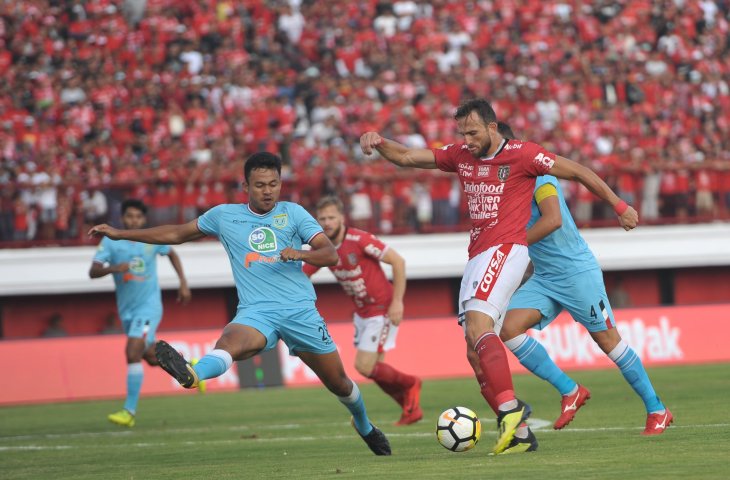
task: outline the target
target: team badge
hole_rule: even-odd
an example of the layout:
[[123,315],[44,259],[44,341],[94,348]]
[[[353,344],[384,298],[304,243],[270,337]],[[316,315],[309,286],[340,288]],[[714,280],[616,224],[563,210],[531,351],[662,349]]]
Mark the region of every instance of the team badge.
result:
[[357,265],[357,256],[353,253],[349,253],[347,257],[349,264],[353,266]]
[[288,222],[288,216],[285,212],[284,214],[279,214],[274,216],[273,219],[273,226],[277,228],[281,229],[287,226]]
[[498,173],[498,178],[501,182],[505,182],[507,179],[510,173],[510,166],[508,165],[501,165],[503,166],[499,166]]
[[252,250],[259,253],[272,252],[277,250],[277,240],[274,231],[267,227],[260,227],[251,232],[249,236],[249,244]]

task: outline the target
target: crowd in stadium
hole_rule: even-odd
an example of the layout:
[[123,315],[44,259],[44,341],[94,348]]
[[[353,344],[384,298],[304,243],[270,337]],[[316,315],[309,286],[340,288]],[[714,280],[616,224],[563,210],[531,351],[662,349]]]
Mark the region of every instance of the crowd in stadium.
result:
[[[117,220],[119,202],[130,195],[149,202],[151,224],[188,221],[218,202],[244,200],[240,187],[243,161],[256,150],[278,152],[285,161],[285,197],[310,206],[324,192],[342,195],[353,223],[382,233],[458,229],[466,218],[460,190],[448,175],[398,171],[382,159],[362,157],[357,140],[364,131],[376,130],[409,146],[438,147],[437,139],[458,138],[453,126],[454,107],[464,98],[482,96],[491,101],[500,119],[509,123],[518,135],[595,169],[639,212],[643,223],[706,220],[730,217],[730,6],[726,0],[616,0],[382,1],[232,0],[181,2],[173,0],[2,2],[0,9],[0,241],[53,241],[82,238],[85,225]],[[586,190],[567,190],[576,221],[583,226],[614,218]]]

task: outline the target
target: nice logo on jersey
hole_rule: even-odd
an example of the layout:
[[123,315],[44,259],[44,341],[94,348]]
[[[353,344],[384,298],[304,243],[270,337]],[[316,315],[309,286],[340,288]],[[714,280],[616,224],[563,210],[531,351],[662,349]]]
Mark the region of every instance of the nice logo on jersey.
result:
[[129,271],[136,275],[143,274],[145,271],[145,262],[143,258],[139,257],[133,257],[129,263]]
[[277,250],[277,241],[273,230],[267,227],[260,227],[251,232],[249,236],[249,246],[255,251],[261,253],[272,252]]

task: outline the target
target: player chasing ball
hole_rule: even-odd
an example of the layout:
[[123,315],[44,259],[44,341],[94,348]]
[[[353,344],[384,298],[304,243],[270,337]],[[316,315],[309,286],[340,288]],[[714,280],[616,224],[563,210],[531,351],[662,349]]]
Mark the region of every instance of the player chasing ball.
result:
[[[316,298],[312,284],[302,270],[302,261],[318,267],[334,266],[338,260],[337,252],[314,218],[300,205],[279,200],[281,189],[281,159],[270,152],[258,152],[248,158],[244,167],[244,186],[249,198],[248,204],[220,204],[193,221],[178,225],[167,225],[145,229],[119,230],[106,225],[98,225],[90,229],[89,234],[156,244],[180,244],[210,235],[218,237],[229,256],[239,299],[237,314],[223,330],[213,349],[192,366],[166,342],[161,341],[156,344],[156,356],[162,368],[186,388],[196,388],[202,380],[220,376],[231,367],[233,360],[243,360],[276,347],[280,339],[287,345],[291,354],[299,357],[352,414],[352,425],[375,455],[391,455],[391,448],[386,436],[370,422],[360,390],[346,375],[335,344],[327,330],[327,326],[315,307]],[[311,250],[301,249],[304,243],[310,244]]]

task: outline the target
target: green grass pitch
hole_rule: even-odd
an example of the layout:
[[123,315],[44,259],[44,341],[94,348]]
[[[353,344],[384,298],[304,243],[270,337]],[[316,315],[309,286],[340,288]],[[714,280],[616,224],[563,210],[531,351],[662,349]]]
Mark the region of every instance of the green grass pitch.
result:
[[[106,415],[121,408],[120,400],[0,408],[0,479],[130,479],[347,478],[418,479],[423,478],[562,479],[714,479],[730,477],[727,457],[730,452],[730,364],[653,368],[649,372],[656,389],[675,416],[675,424],[659,437],[640,436],[645,420],[644,406],[616,370],[574,372],[572,376],[592,390],[592,398],[563,432],[550,428],[559,411],[559,396],[549,385],[530,375],[514,376],[517,394],[531,404],[540,448],[534,453],[500,456],[487,456],[495,439],[493,416],[479,394],[475,381],[467,378],[425,381],[422,395],[424,421],[409,427],[392,426],[399,415],[398,407],[372,384],[361,385],[371,418],[391,438],[393,457],[374,457],[349,425],[349,413],[324,388],[270,389],[201,395],[191,394],[141,399],[136,428],[126,429],[107,423]],[[451,453],[440,446],[435,440],[435,422],[440,412],[452,405],[465,405],[482,416],[484,433],[476,449],[463,453]]]

